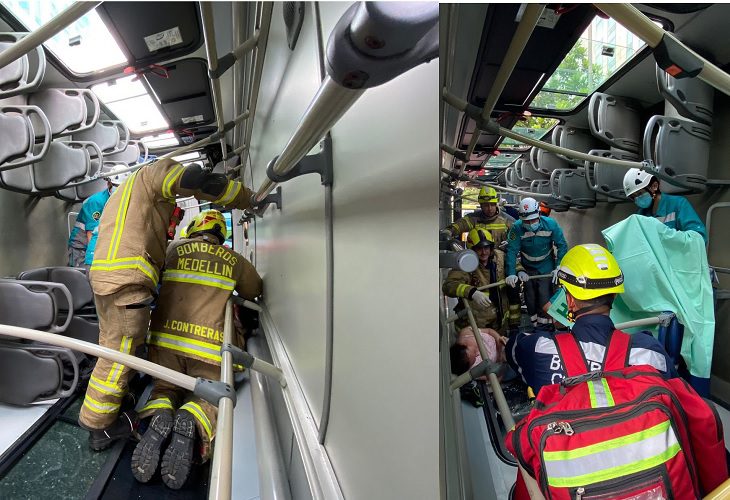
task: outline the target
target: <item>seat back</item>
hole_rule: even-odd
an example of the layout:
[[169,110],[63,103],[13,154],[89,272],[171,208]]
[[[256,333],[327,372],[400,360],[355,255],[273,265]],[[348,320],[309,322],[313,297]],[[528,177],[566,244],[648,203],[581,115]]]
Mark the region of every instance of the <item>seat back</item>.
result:
[[[0,135],[3,139],[0,143],[0,171],[4,171],[33,163],[42,159],[48,151],[51,143],[50,130],[50,124],[41,109],[35,106],[0,106]],[[33,127],[32,116],[43,126]],[[40,144],[36,148],[36,143]]]
[[[3,99],[35,91],[40,85],[44,77],[46,68],[46,60],[42,45],[38,45],[35,49],[6,65],[0,69],[0,99]],[[28,35],[27,33],[6,33],[0,33],[0,52],[7,50]]]
[[[601,142],[591,134],[590,130],[566,125],[559,125],[553,128],[552,139],[553,144],[571,150],[586,153],[591,150],[602,146]],[[563,155],[558,155],[563,159],[574,165],[583,167],[585,161],[576,159]]]
[[698,78],[687,78],[677,79],[666,72],[657,65],[656,70],[657,81],[660,93],[677,111],[680,115],[688,119],[708,125],[712,125],[713,114],[714,88]]
[[126,148],[126,144],[120,137],[120,129],[118,128],[117,121],[111,120],[99,120],[94,127],[77,133],[73,133],[73,140],[93,142],[96,143],[104,155],[111,155],[122,152]]
[[549,176],[554,169],[567,168],[570,166],[567,161],[557,155],[541,149],[533,148],[530,157],[532,165],[537,171]]
[[[530,191],[540,194],[548,194],[553,195],[553,191],[552,184],[550,179],[546,179],[542,180],[536,180],[531,183]],[[544,201],[547,206],[553,210],[560,212],[567,211],[570,207],[570,203],[557,199],[554,195],[549,198],[540,198],[540,201]]]
[[598,158],[592,162],[586,162],[586,179],[589,187],[596,192],[607,196],[609,200],[619,201],[626,200],[623,187],[623,179],[628,168],[611,165],[600,162],[600,158],[611,158],[629,161],[638,161],[638,155],[633,153],[616,149],[602,150],[592,150],[587,153]]
[[638,153],[641,145],[641,118],[642,108],[638,102],[632,99],[595,92],[590,99],[588,113],[588,123],[592,134],[597,138],[613,147],[632,152]]
[[[47,267],[32,269],[21,272],[18,276],[18,280],[29,281],[43,281],[56,283],[64,285],[68,291],[72,299],[72,308],[75,313],[90,308],[94,308],[93,292],[89,283],[86,269],[58,266],[60,267]],[[55,295],[60,311],[69,311],[69,305],[65,294],[57,292]]]
[[80,132],[92,128],[99,119],[100,107],[98,99],[94,93],[87,89],[60,89],[54,88],[45,90],[33,94],[28,97],[28,104],[40,107],[44,112],[50,123],[53,138]]
[[530,182],[519,179],[516,174],[516,166],[509,166],[505,171],[505,181],[507,186],[512,188],[519,189],[525,189],[529,188]]
[[657,115],[651,117],[646,126],[644,133],[643,151],[644,159],[653,161],[655,167],[652,172],[660,179],[680,188],[698,191],[704,191],[709,165],[709,156],[712,131],[710,126],[689,120],[667,116]]
[[0,284],[0,317],[5,324],[55,333],[64,332],[70,323],[73,312],[62,315],[58,295],[62,294],[67,304],[73,303],[69,290],[62,284],[39,281],[1,279]]
[[554,198],[569,203],[577,208],[590,208],[596,206],[596,192],[590,188],[586,181],[586,175],[584,167],[576,169],[562,169],[554,170],[551,175],[551,184]]

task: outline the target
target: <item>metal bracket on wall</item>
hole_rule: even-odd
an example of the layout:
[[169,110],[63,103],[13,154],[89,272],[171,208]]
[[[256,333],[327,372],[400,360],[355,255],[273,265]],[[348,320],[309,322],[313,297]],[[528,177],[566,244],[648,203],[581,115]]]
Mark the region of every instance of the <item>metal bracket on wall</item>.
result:
[[271,160],[266,170],[266,175],[271,181],[279,183],[284,182],[296,177],[312,173],[316,173],[320,175],[322,185],[332,185],[333,181],[333,171],[332,140],[330,134],[327,134],[321,142],[321,151],[317,154],[305,156],[294,167],[284,174],[278,174],[274,172],[273,167],[278,157]]
[[[274,204],[276,208],[280,210],[282,206],[282,193],[280,185],[275,192],[271,193],[264,198],[261,202],[253,206],[249,209],[251,213],[260,217],[262,216],[269,204]],[[238,222],[242,223],[244,220],[248,220],[247,216],[245,216]]]

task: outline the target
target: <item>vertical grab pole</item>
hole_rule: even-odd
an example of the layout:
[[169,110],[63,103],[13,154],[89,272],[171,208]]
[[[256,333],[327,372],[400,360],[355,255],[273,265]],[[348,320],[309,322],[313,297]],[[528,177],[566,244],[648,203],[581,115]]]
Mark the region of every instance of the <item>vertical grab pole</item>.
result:
[[[223,396],[219,401],[218,408],[218,418],[215,444],[211,469],[211,475],[208,499],[212,500],[231,499],[232,464],[233,430],[233,413],[234,405],[232,399]],[[233,387],[233,364],[231,352],[221,351],[221,381]],[[233,315],[232,300],[230,299],[226,302],[223,344],[231,344],[233,336]]]

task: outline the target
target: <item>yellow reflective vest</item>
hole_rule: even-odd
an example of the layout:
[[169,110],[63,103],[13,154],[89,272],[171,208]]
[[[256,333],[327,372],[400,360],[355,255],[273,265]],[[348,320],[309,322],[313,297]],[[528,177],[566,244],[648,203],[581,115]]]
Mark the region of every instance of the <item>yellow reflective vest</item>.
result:
[[460,238],[463,233],[468,232],[474,228],[486,230],[490,232],[496,246],[499,247],[502,242],[507,240],[507,233],[512,225],[511,221],[509,221],[499,213],[489,220],[480,209],[461,218],[446,228],[451,232],[453,237]]
[[220,364],[220,348],[223,338],[225,305],[234,290],[244,299],[253,299],[262,293],[262,281],[253,265],[240,254],[223,246],[209,242],[201,236],[172,242],[168,249],[157,307],[153,311],[147,342],[151,345],[171,350],[177,354],[214,364]]
[[237,181],[230,181],[220,196],[213,197],[201,191],[180,188],[180,179],[185,167],[171,159],[162,159],[139,169],[123,182],[111,196],[100,219],[98,236],[94,258],[90,271],[90,279],[95,295],[109,295],[131,285],[141,285],[155,292],[160,277],[159,273],[164,262],[168,228],[171,216],[176,204],[176,196],[194,196],[223,206],[244,209],[249,207],[252,192]]

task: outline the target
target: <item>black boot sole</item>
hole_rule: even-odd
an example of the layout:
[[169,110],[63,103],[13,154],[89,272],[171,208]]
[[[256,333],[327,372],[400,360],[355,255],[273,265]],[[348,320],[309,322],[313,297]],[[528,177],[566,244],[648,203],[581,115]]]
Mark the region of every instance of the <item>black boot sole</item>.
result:
[[154,475],[159,465],[161,450],[172,430],[173,424],[173,419],[172,415],[164,415],[160,414],[154,416],[147,431],[134,449],[131,460],[131,471],[136,480],[142,483],[148,483]]
[[182,488],[189,476],[192,469],[192,463],[196,428],[194,419],[191,415],[189,418],[176,418],[170,445],[167,448],[162,459],[161,472],[162,479],[166,486],[172,489],[177,490]]

